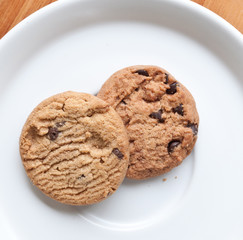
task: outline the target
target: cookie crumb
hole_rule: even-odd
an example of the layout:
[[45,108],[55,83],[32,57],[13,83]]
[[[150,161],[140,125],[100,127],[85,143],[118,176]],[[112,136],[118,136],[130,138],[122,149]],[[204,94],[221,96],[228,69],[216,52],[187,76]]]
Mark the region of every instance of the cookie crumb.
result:
[[177,179],[179,177],[176,176],[173,178]]
[[167,181],[167,178],[163,178],[163,182]]

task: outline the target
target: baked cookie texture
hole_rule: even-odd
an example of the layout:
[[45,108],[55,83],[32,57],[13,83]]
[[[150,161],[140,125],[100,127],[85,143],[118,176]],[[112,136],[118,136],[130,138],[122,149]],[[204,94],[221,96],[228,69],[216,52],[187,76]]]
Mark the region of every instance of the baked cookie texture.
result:
[[113,74],[104,84],[98,94],[98,97],[104,100],[115,109],[121,117],[126,128],[130,139],[130,161],[127,173],[127,178],[138,179],[144,179],[157,176],[167,172],[178,165],[191,153],[197,138],[199,118],[195,102],[190,92],[167,71],[157,66],[147,66],[140,65],[125,68]]
[[65,204],[78,205],[84,205],[96,203],[108,197],[116,190],[123,180],[126,174],[129,158],[129,145],[127,133],[121,119],[114,109],[100,99],[89,94],[72,92],[64,92],[51,97],[45,100],[38,105],[29,116],[23,128],[20,140],[20,152],[23,164],[28,176],[37,187],[47,195],[52,198]]

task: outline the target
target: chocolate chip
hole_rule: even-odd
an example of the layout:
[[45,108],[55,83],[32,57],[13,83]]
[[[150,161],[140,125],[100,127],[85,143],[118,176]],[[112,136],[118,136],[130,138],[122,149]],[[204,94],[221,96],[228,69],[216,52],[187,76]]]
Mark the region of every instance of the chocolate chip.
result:
[[123,103],[125,105],[127,105],[127,103],[123,100],[120,102]]
[[104,162],[104,160],[102,159],[100,159],[100,163],[103,164]]
[[180,105],[172,109],[174,113],[177,113],[182,116],[184,115],[183,106],[181,103]]
[[64,126],[66,122],[64,121],[60,122],[58,122],[56,123],[56,127],[60,127]]
[[139,91],[139,88],[135,88],[135,91]]
[[112,151],[112,153],[116,155],[119,159],[121,159],[125,156],[121,153],[123,152],[119,152],[121,151],[117,148],[114,148]]
[[167,149],[168,147],[168,152],[171,153],[174,151],[174,150],[181,142],[177,140],[171,140],[173,141],[169,142],[168,146]]
[[58,129],[54,127],[50,127],[48,133],[48,137],[49,135],[50,140],[54,141],[56,138],[57,140],[57,138],[59,134],[59,133]]
[[190,128],[191,128],[194,135],[197,135],[198,131],[198,127],[197,124],[191,123],[190,123],[186,126]]
[[134,73],[138,73],[139,75],[143,75],[148,77],[149,75],[147,71],[143,69],[139,69],[141,70],[138,70]]
[[165,73],[165,83],[168,84],[168,80],[169,74]]
[[159,112],[153,112],[148,116],[155,119],[160,119],[161,117],[161,113]]
[[86,177],[85,176],[84,174],[83,174],[77,178],[79,179],[79,180]]
[[157,119],[159,121],[157,122],[163,123],[164,121],[164,119],[162,117],[163,110],[161,109],[157,112],[153,112],[148,116],[151,118]]
[[177,92],[176,85],[177,87],[177,82],[173,82],[175,83],[170,84],[170,88],[166,90],[166,93],[171,95]]

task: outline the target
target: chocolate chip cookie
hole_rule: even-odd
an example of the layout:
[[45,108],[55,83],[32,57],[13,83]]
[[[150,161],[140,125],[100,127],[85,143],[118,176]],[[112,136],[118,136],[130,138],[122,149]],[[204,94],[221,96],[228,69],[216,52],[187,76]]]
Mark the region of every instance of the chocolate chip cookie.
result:
[[169,73],[165,70],[156,66],[133,66],[121,70],[113,74],[104,84],[98,94],[98,97],[104,100],[115,109],[122,119],[127,130],[130,140],[130,161],[127,173],[127,177],[135,179],[144,179],[160,175],[169,171],[180,164],[191,152],[193,148],[197,138],[199,119],[195,102],[190,92]]
[[129,158],[129,146],[128,137],[125,128],[121,119],[114,109],[102,100],[89,94],[70,92],[65,92],[51,97],[45,100],[37,106],[29,116],[23,128],[20,140],[20,150],[22,161],[28,176],[37,187],[47,195],[52,198],[65,204],[78,205],[83,205],[97,203],[111,195],[116,190],[123,180],[126,174]]

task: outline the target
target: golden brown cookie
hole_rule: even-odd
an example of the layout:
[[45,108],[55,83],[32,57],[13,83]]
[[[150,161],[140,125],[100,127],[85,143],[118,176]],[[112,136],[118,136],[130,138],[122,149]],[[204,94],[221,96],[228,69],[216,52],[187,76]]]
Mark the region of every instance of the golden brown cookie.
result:
[[97,203],[111,195],[119,186],[123,180],[126,174],[129,158],[129,148],[128,137],[124,126],[121,119],[114,109],[102,100],[89,94],[72,92],[65,92],[51,97],[45,100],[37,106],[29,116],[23,128],[20,140],[20,150],[22,161],[28,176],[37,187],[47,195],[52,198],[63,203],[75,205],[83,205]]
[[130,140],[130,161],[127,173],[127,177],[135,179],[143,179],[153,177],[167,172],[180,164],[185,157],[189,155],[193,148],[197,138],[199,119],[195,102],[189,91],[170,74],[163,69],[156,66],[132,66],[121,70],[113,74],[104,84],[98,94],[98,97],[104,100],[114,108],[121,117],[126,127]]

